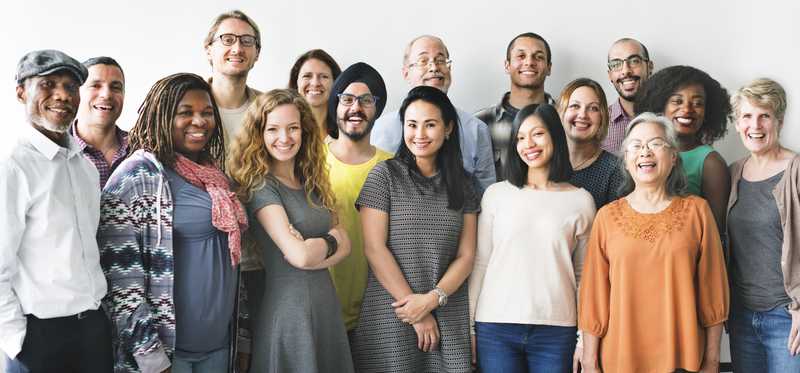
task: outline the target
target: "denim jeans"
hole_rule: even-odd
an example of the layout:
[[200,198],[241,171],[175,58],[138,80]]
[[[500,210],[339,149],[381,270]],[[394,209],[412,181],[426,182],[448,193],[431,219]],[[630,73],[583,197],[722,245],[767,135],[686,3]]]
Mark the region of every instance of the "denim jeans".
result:
[[740,306],[732,306],[728,324],[730,333],[731,354],[734,372],[795,373],[800,372],[800,356],[790,356],[787,346],[791,325],[791,316],[784,306],[778,306],[769,311],[763,312],[754,312]]
[[557,326],[476,322],[477,361],[481,372],[488,373],[548,373],[571,372],[573,356],[577,339],[577,328]]
[[190,359],[175,357],[172,362],[171,373],[223,373],[228,371],[229,352],[229,348],[222,348],[222,349],[212,352],[202,358]]

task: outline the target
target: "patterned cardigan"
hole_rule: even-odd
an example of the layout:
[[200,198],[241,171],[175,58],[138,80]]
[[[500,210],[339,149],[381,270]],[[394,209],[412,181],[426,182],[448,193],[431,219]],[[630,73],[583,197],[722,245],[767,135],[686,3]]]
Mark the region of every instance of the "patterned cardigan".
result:
[[[101,214],[98,236],[102,266],[108,281],[109,292],[104,300],[104,307],[110,314],[114,355],[114,371],[118,373],[149,372],[159,372],[172,358],[175,346],[176,325],[173,295],[174,266],[172,233],[173,223],[173,202],[169,184],[165,178],[163,165],[152,154],[139,149],[119,165],[108,181],[103,191],[101,203]],[[233,342],[232,355],[236,356]],[[236,331],[236,325],[232,325],[232,331]]]

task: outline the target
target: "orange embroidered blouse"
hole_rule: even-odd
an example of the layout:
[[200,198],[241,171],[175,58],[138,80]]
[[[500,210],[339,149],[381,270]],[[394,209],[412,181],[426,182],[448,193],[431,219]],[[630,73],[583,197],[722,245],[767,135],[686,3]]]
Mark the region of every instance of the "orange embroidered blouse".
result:
[[607,205],[597,214],[587,247],[579,304],[579,329],[600,337],[599,361],[604,372],[665,373],[680,368],[691,371],[699,371],[705,347],[705,328],[724,322],[728,315],[728,285],[724,259],[718,231],[712,214],[705,200],[697,196],[675,197],[668,207],[660,212],[651,214],[636,212],[624,197]]

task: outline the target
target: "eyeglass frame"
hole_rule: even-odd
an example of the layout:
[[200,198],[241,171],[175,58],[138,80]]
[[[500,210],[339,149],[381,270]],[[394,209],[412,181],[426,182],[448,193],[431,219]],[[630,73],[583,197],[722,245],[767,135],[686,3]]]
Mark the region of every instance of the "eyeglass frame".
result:
[[[365,107],[375,107],[380,99],[380,97],[370,93],[366,93],[359,96],[347,93],[340,93],[336,95],[339,100],[339,103],[346,107],[350,107],[354,105],[357,100],[360,106]],[[371,96],[375,101],[371,104],[365,105],[363,100],[366,96]],[[343,103],[342,98],[343,96],[353,98],[353,102],[349,104]]]
[[[654,153],[666,149],[672,148],[672,146],[669,142],[664,139],[660,137],[655,137],[646,142],[637,141],[632,141],[626,144],[625,145],[624,149],[626,153],[641,154],[642,150],[646,148],[649,151]],[[651,143],[655,141],[659,141],[663,143],[659,148],[652,148]],[[633,150],[629,148],[636,143],[640,148],[637,150]]]
[[[232,33],[224,33],[226,34],[221,34],[214,38],[213,42],[219,41],[223,46],[232,46],[238,42],[244,47],[253,47],[260,48],[260,44],[256,36],[251,34],[242,34],[240,35]],[[227,44],[223,41],[223,37],[232,36],[236,38],[231,44]],[[242,40],[245,36],[253,39],[253,43],[250,44]]]
[[452,64],[452,59],[446,58],[442,60],[438,64],[436,58],[432,59],[427,59],[427,63],[422,64],[420,61],[424,59],[421,58],[416,61],[407,65],[408,68],[421,68],[423,69],[428,67],[432,63],[437,67],[441,68],[442,66],[446,66],[449,70]]
[[[630,68],[637,67],[641,64],[649,62],[649,59],[642,56],[638,54],[634,54],[622,59],[618,58],[612,59],[607,62],[607,66],[610,71],[618,71],[622,70],[626,62]],[[637,58],[642,61],[635,65],[630,61]],[[617,68],[612,67],[612,63],[616,63],[619,60],[619,64]]]

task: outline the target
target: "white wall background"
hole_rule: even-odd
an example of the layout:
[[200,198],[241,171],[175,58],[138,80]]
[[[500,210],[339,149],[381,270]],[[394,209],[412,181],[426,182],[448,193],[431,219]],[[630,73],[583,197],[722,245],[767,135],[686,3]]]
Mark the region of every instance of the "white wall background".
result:
[[[127,80],[126,103],[119,124],[126,129],[133,125],[138,107],[152,83],[169,74],[182,71],[208,75],[210,71],[201,43],[215,15],[234,8],[247,12],[261,27],[263,47],[260,58],[250,75],[249,84],[261,90],[286,86],[290,67],[298,55],[311,48],[322,48],[332,54],[343,68],[357,61],[367,61],[382,73],[389,91],[387,110],[395,109],[409,88],[399,75],[403,47],[412,38],[424,32],[442,37],[450,50],[453,63],[453,84],[449,93],[457,106],[472,111],[498,102],[510,83],[502,68],[506,45],[513,36],[529,30],[543,35],[552,46],[553,68],[545,89],[555,97],[569,80],[586,75],[604,84],[610,103],[617,97],[607,78],[605,66],[607,50],[613,40],[627,35],[645,42],[657,69],[676,64],[692,65],[707,71],[731,92],[754,77],[767,76],[782,82],[789,95],[789,108],[781,141],[790,148],[800,151],[800,103],[795,99],[800,91],[800,50],[799,3],[795,1],[766,0],[704,1],[695,0],[639,1],[593,1],[525,0],[449,2],[357,0],[329,1],[167,1],[61,1],[24,0],[5,2],[0,15],[0,113],[4,115],[0,147],[8,147],[24,126],[23,107],[14,97],[14,78],[18,59],[29,50],[52,48],[62,50],[81,61],[97,55],[111,55],[123,65]],[[730,134],[716,146],[729,163],[745,154],[731,126]]]

